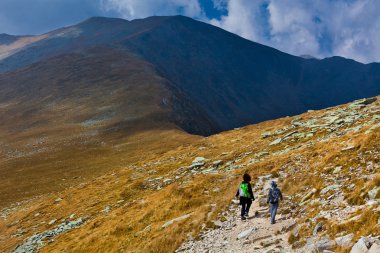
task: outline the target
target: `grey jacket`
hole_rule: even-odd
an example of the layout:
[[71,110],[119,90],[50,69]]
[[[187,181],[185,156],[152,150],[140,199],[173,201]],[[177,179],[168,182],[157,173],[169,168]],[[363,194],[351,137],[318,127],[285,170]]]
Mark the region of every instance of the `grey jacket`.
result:
[[278,191],[279,195],[279,199],[282,200],[283,200],[283,197],[281,192],[280,189],[275,186],[271,186],[273,187],[269,190],[267,199],[267,203],[277,203],[278,201],[277,202],[272,199],[272,192],[274,191]]

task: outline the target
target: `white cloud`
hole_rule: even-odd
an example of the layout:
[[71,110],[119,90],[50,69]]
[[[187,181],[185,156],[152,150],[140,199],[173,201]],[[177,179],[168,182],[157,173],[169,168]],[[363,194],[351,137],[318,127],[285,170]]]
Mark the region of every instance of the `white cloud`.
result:
[[225,29],[238,34],[245,38],[265,44],[295,55],[307,54],[319,57],[326,57],[334,55],[338,55],[364,62],[380,61],[380,1],[374,0],[343,0],[327,1],[279,0],[259,0],[255,1],[241,0],[228,0],[227,7],[228,13],[219,20],[210,20],[211,23]]
[[171,15],[180,14],[191,17],[196,18],[201,18],[203,13],[199,3],[197,0],[102,0],[102,5],[105,10],[115,10],[119,12],[123,18],[129,19],[142,18],[155,15]]
[[168,15],[181,14],[205,21],[246,38],[278,49],[296,55],[307,54],[322,58],[334,55],[338,55],[364,62],[380,61],[380,0],[323,0],[315,1],[293,0],[213,0],[214,7],[219,10],[225,10],[226,14],[218,19],[207,20],[198,0],[102,0],[104,9],[120,12],[121,16],[128,19],[141,18],[153,15]]

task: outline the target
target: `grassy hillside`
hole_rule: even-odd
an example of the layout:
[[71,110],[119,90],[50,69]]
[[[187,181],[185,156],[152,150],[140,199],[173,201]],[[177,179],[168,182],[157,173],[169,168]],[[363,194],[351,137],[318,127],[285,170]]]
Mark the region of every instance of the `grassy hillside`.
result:
[[[155,152],[159,153],[197,138],[183,133],[177,125],[187,128],[197,120],[203,121],[202,125],[209,125],[208,121],[193,107],[183,111],[186,99],[170,88],[168,81],[157,75],[152,66],[127,51],[105,48],[104,47],[53,58],[17,71],[0,75],[0,117],[2,121],[0,129],[0,207],[30,197],[75,185],[84,180],[115,168],[120,168],[149,156]],[[150,145],[164,138],[166,142],[165,147]]]
[[[307,244],[306,238],[336,237],[352,233],[354,243],[360,236],[380,234],[378,223],[380,216],[379,208],[380,186],[380,98],[357,101],[353,103],[319,111],[312,111],[298,116],[269,121],[199,139],[189,138],[187,144],[171,148],[169,136],[181,143],[179,135],[167,134],[158,137],[160,142],[153,142],[155,149],[160,146],[163,153],[157,154],[149,152],[149,144],[140,148],[139,160],[121,162],[124,157],[122,153],[112,156],[102,155],[115,169],[89,181],[51,194],[46,194],[3,210],[0,222],[0,249],[5,252],[12,251],[18,244],[29,245],[26,240],[34,234],[42,236],[43,232],[68,228],[62,232],[54,232],[51,237],[44,237],[41,252],[174,252],[190,235],[196,239],[200,231],[215,227],[213,220],[223,220],[223,211],[227,210],[243,172],[248,171],[253,177],[254,184],[259,176],[269,175],[278,180],[286,199],[286,204],[279,211],[296,219],[299,231],[296,237],[290,232],[287,240],[297,249]],[[313,236],[314,226],[323,221],[323,230]],[[36,243],[32,237],[29,246],[37,248]],[[348,252],[348,248],[338,248],[337,252]],[[155,133],[145,132],[151,137]],[[100,159],[101,151],[95,158]],[[134,136],[138,140],[143,136]],[[80,218],[80,222],[72,223]]]

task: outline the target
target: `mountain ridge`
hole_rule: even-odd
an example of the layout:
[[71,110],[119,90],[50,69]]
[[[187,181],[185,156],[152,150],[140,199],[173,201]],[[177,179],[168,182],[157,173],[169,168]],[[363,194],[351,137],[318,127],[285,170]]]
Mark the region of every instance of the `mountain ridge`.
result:
[[[160,75],[169,80],[192,101],[205,110],[210,118],[218,124],[220,129],[225,130],[274,118],[298,114],[309,109],[318,109],[343,103],[355,99],[377,95],[380,91],[379,85],[380,75],[380,63],[363,64],[340,57],[332,57],[319,60],[313,59],[305,59],[250,41],[211,25],[182,16],[158,16],[130,21],[99,17],[91,18],[76,25],[51,32],[51,36],[30,45],[30,49],[22,50],[0,61],[0,72],[9,71],[48,57],[63,55],[69,52],[102,45],[125,48],[154,65]],[[337,90],[338,85],[342,89],[352,89],[342,92]]]

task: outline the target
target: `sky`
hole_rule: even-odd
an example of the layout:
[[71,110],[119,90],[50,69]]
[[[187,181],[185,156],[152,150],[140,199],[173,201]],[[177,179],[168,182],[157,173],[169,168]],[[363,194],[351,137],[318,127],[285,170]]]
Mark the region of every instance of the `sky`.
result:
[[250,40],[273,47],[285,52],[295,55],[309,55],[319,58],[323,58],[338,55],[365,63],[374,62],[380,62],[380,0],[0,0],[0,33],[4,33],[20,35],[31,35],[44,33],[60,27],[71,25],[93,16],[121,17],[129,20],[156,15],[184,15],[222,28]]

